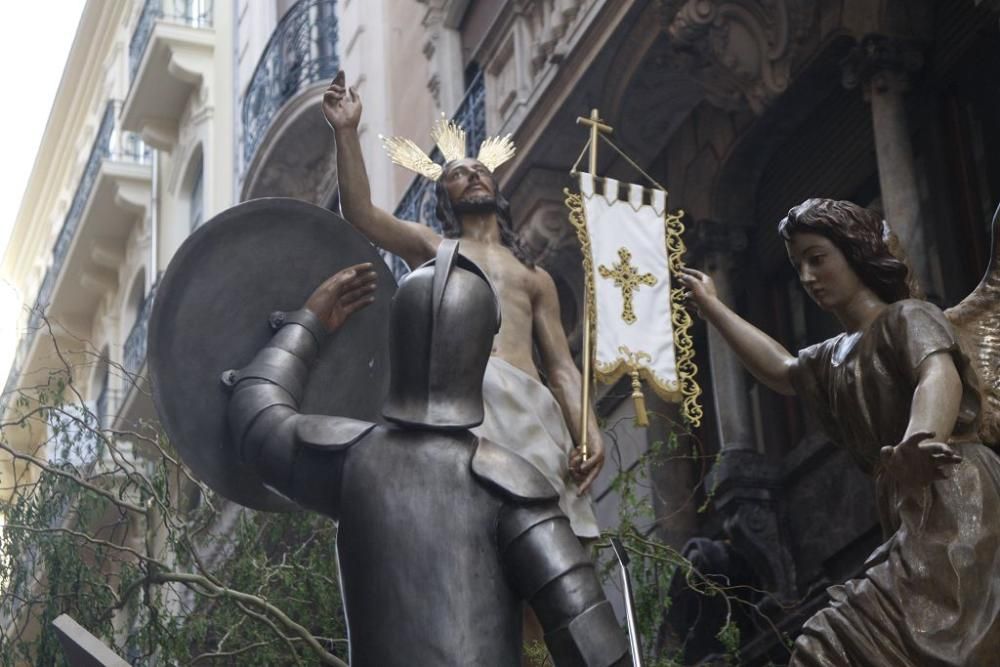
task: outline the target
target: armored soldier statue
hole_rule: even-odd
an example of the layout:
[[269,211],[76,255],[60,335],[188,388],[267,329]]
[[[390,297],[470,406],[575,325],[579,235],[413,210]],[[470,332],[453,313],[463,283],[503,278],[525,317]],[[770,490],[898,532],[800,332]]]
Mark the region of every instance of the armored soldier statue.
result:
[[629,664],[627,642],[601,589],[592,564],[557,503],[558,494],[535,467],[507,449],[469,431],[483,420],[482,381],[500,319],[497,295],[480,267],[457,252],[457,242],[445,241],[433,259],[411,273],[395,293],[390,314],[390,378],[383,413],[390,426],[339,417],[300,414],[299,407],[312,365],[331,335],[354,313],[374,301],[375,273],[370,263],[339,271],[312,294],[303,309],[271,318],[278,331],[248,366],[230,375],[229,431],[244,460],[271,489],[339,522],[338,552],[352,663],[355,667],[405,665],[520,665],[522,600],[532,605],[545,630],[545,641],[556,664],[598,666]]

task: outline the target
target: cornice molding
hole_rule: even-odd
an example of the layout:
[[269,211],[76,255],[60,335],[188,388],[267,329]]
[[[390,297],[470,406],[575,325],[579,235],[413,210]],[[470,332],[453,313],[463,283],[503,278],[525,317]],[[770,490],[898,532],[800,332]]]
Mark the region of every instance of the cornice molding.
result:
[[[30,279],[35,258],[49,251],[52,238],[52,212],[66,190],[72,191],[76,186],[86,155],[81,158],[76,148],[82,133],[92,134],[96,132],[104,107],[100,102],[105,90],[106,62],[121,29],[121,18],[129,4],[124,0],[90,0],[84,7],[39,146],[2,263],[2,276],[16,286],[23,298],[27,298],[25,281]],[[94,139],[91,135],[84,140],[88,144]]]

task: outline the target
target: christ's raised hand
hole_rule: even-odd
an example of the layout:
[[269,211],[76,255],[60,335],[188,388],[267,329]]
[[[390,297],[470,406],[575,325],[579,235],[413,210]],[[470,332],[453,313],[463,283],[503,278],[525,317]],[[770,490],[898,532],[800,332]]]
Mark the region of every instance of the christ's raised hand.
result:
[[362,109],[361,100],[354,88],[346,87],[344,70],[340,70],[323,95],[323,112],[327,121],[334,130],[349,129],[356,129],[359,123]]

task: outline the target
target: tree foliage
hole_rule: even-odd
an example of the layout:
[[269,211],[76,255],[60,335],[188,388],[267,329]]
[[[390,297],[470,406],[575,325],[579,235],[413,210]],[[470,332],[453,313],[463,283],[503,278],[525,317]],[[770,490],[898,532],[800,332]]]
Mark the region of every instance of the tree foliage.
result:
[[[13,478],[2,480],[7,499],[0,502],[3,525],[0,543],[0,666],[63,664],[62,651],[49,623],[65,612],[133,664],[343,665],[347,654],[335,554],[335,526],[327,519],[306,512],[284,515],[251,512],[219,497],[195,479],[155,429],[142,425],[131,431],[110,430],[77,391],[68,366],[52,372],[45,385],[20,392],[1,429],[0,448],[12,463]],[[33,451],[26,452],[11,444],[18,430],[45,434]]]

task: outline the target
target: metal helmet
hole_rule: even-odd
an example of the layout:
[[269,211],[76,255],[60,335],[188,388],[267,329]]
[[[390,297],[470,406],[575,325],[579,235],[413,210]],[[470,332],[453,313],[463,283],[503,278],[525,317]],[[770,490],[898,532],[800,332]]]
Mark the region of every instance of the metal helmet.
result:
[[390,376],[388,396],[383,407],[383,417],[407,427],[445,429],[467,429],[482,423],[484,416],[482,384],[494,337],[500,327],[500,307],[496,293],[486,274],[472,261],[458,253],[458,241],[445,239],[439,247],[436,257],[414,270],[402,281],[393,298],[390,313]]

